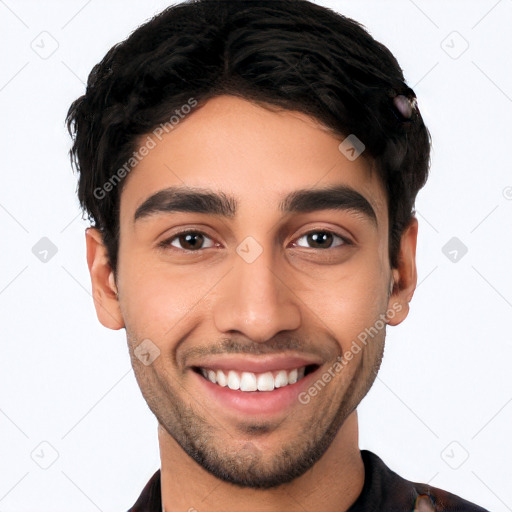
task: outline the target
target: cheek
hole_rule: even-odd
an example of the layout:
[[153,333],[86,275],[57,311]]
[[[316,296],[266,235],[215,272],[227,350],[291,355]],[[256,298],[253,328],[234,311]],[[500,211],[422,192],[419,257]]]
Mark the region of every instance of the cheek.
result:
[[158,339],[169,337],[169,331],[178,327],[189,314],[208,289],[206,282],[200,285],[201,281],[197,278],[191,279],[190,273],[179,269],[170,272],[169,267],[157,264],[147,265],[132,265],[131,271],[127,265],[123,278],[123,293],[122,300],[123,316],[127,325],[140,336]]
[[169,352],[173,344],[187,336],[200,323],[206,321],[212,307],[211,301],[223,299],[216,297],[216,285],[220,283],[227,269],[222,265],[215,268],[204,265],[173,265],[168,262],[148,257],[147,253],[138,254],[134,250],[130,257],[126,257],[120,270],[123,286],[121,301],[122,313],[126,325],[138,340],[149,338],[157,344],[162,351]]
[[372,261],[360,262],[356,265],[348,266],[337,276],[333,274],[328,282],[324,282],[322,288],[312,287],[304,294],[304,301],[315,314],[316,318],[337,340],[343,350],[350,346],[352,342],[366,329],[374,325],[387,308],[386,275],[379,264],[374,260]]

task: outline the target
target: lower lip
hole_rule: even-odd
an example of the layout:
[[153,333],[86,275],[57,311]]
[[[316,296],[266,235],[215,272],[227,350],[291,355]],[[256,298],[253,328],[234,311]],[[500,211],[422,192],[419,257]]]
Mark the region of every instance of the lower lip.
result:
[[269,391],[257,391],[245,392],[238,390],[233,390],[228,387],[223,387],[213,383],[208,380],[201,375],[192,370],[193,375],[199,380],[199,384],[205,391],[204,393],[208,402],[213,401],[225,407],[239,412],[244,414],[257,415],[271,415],[279,412],[282,413],[288,409],[295,405],[302,405],[299,399],[299,395],[309,387],[312,380],[317,375],[318,367],[316,369],[295,383]]

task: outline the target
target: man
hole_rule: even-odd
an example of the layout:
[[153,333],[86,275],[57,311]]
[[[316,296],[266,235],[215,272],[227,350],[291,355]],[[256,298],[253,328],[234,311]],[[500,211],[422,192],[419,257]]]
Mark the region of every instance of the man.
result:
[[107,328],[126,330],[132,365],[143,395],[158,421],[161,465],[130,511],[412,511],[483,511],[480,507],[447,492],[400,478],[373,452],[358,449],[357,407],[375,380],[383,355],[386,326],[399,324],[406,318],[417,280],[415,257],[418,224],[413,211],[416,194],[427,180],[431,139],[422,119],[413,90],[407,86],[395,57],[356,22],[305,0],[239,1],[198,0],[171,7],[136,30],[128,39],[112,48],[89,76],[86,94],[72,103],[67,122],[74,139],[72,157],[80,173],[78,195],[95,226],[86,230],[87,256],[98,320]]

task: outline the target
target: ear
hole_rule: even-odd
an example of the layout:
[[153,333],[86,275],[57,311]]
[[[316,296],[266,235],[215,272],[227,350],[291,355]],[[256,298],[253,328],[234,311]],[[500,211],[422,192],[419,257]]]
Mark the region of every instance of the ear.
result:
[[398,325],[407,317],[409,310],[409,305],[417,285],[416,250],[418,227],[418,223],[417,218],[413,217],[402,234],[398,259],[398,267],[392,269],[393,283],[391,283],[391,289],[388,301],[388,309],[394,311],[393,317],[388,317],[388,325]]
[[115,282],[114,273],[110,266],[108,255],[101,232],[95,228],[87,228],[85,232],[86,237],[87,257],[88,266],[91,279],[93,299],[98,319],[103,326],[115,330],[121,329],[125,326],[119,305],[118,296],[118,291]]

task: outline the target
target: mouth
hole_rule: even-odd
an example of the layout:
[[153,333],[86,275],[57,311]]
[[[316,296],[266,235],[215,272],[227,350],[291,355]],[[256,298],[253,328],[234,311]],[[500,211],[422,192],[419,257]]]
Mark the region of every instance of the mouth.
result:
[[193,363],[188,367],[193,378],[191,382],[192,389],[196,389],[197,396],[207,407],[216,409],[219,415],[229,417],[231,421],[239,421],[241,416],[246,419],[258,420],[289,416],[294,408],[297,411],[312,411],[311,407],[303,410],[304,404],[299,398],[314,382],[321,370],[323,361],[313,355],[291,354],[261,356],[213,355]]
[[192,367],[193,371],[211,383],[219,387],[241,392],[245,393],[258,392],[269,392],[295,384],[318,369],[319,365],[315,364],[311,364],[290,369],[280,369],[271,371],[259,372],[240,371],[232,369],[225,369],[210,367]]

